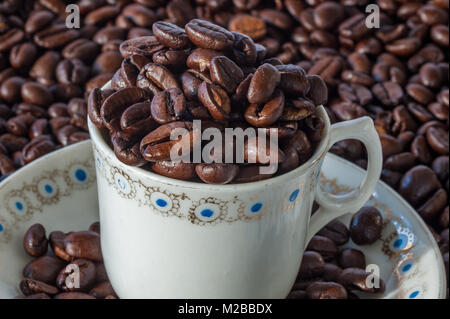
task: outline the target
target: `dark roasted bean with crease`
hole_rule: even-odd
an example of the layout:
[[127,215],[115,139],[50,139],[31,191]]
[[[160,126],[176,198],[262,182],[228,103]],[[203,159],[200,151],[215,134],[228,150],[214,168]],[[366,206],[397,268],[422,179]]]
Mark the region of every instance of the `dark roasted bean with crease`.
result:
[[46,236],[45,228],[40,224],[33,224],[27,231],[24,236],[23,245],[26,252],[30,255],[34,257],[38,257],[43,255],[47,252],[48,246],[48,240]]
[[[357,268],[347,268],[342,272],[338,278],[338,283],[350,290],[354,290],[361,291],[369,293],[383,293],[385,290],[385,285],[383,280],[377,276],[373,274],[367,272],[363,269]],[[368,282],[367,280],[369,276],[372,276],[372,281],[370,286],[368,286]]]
[[361,245],[368,245],[373,244],[376,240],[380,238],[383,225],[383,219],[379,211],[374,207],[367,206],[362,208],[357,212],[353,215],[350,224],[350,234],[351,238],[356,244]]
[[64,240],[64,248],[67,254],[73,257],[78,258],[82,258],[96,261],[100,261],[104,258],[102,258],[100,243],[100,238],[99,234],[94,232],[88,231],[82,231],[78,232],[74,232],[67,235]]

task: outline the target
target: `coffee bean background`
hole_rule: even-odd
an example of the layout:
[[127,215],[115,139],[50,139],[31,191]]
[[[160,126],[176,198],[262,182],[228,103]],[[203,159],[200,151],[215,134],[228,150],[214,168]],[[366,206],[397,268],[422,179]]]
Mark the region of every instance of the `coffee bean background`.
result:
[[108,279],[103,261],[100,244],[100,222],[93,222],[88,230],[65,233],[58,231],[54,231],[47,235],[44,225],[34,223],[27,231],[24,236],[23,246],[26,252],[34,258],[22,270],[23,278],[19,284],[20,289],[26,299],[116,299],[117,297]]
[[[382,179],[394,188],[415,208],[428,224],[440,247],[448,270],[448,229],[449,225],[448,194],[448,147],[449,113],[448,0],[415,1],[397,0],[373,0],[381,9],[380,29],[368,29],[365,25],[365,6],[370,2],[365,0],[343,0],[339,1],[305,0],[246,1],[234,0],[212,1],[164,0],[92,0],[70,1],[79,5],[81,14],[81,29],[65,29],[64,25],[66,0],[5,0],[0,5],[0,173],[3,178],[28,162],[59,147],[87,138],[85,127],[86,109],[84,99],[89,92],[107,82],[123,61],[118,47],[123,40],[152,35],[152,25],[155,21],[164,20],[182,27],[193,18],[200,18],[248,35],[256,42],[266,47],[268,57],[275,57],[285,64],[293,63],[301,66],[310,74],[318,74],[327,82],[329,94],[328,112],[333,122],[369,115],[374,119],[382,142],[384,162]],[[366,163],[365,152],[359,141],[342,141],[333,147],[334,152],[364,167]],[[243,180],[250,180],[253,175],[249,173]]]

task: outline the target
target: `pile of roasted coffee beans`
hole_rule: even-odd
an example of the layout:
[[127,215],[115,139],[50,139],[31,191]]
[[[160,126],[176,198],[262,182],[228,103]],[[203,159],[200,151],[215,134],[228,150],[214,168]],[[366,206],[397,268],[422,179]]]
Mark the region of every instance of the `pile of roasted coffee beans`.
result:
[[376,275],[366,271],[366,258],[362,250],[351,248],[339,248],[350,240],[360,246],[373,244],[380,238],[383,227],[383,219],[381,214],[375,207],[367,206],[362,208],[352,216],[349,227],[337,220],[331,222],[319,231],[311,240],[306,248],[296,282],[288,298],[293,299],[359,299],[355,292],[361,292],[374,294],[385,292],[385,282]]
[[100,226],[98,222],[91,225],[87,231],[82,231],[65,233],[60,231],[52,231],[47,238],[45,227],[40,224],[33,224],[24,235],[23,246],[27,254],[34,257],[23,269],[23,278],[19,285],[21,291],[27,299],[116,299],[117,297],[108,279],[103,261],[100,244]]
[[[256,43],[266,47],[268,58],[275,57],[285,64],[298,64],[309,74],[318,74],[326,81],[329,91],[329,114],[333,122],[369,115],[375,120],[382,142],[385,162],[382,179],[395,189],[418,210],[433,232],[440,247],[448,270],[449,215],[448,204],[448,151],[449,109],[448,0],[411,1],[405,0],[345,0],[335,1],[313,0],[227,0],[217,1],[195,0],[85,0],[75,1],[53,0],[5,0],[0,3],[0,88],[6,79],[17,76],[22,80],[37,82],[51,89],[56,100],[62,99],[63,103],[53,109],[32,104],[20,106],[22,95],[16,84],[12,85],[17,101],[7,102],[0,93],[0,135],[8,134],[0,139],[0,175],[5,176],[24,164],[21,151],[28,138],[16,138],[2,123],[17,115],[28,113],[51,122],[53,117],[60,117],[62,127],[73,118],[64,105],[73,97],[82,97],[110,80],[123,61],[118,47],[124,40],[153,35],[152,26],[155,21],[162,20],[184,27],[187,22],[195,18],[207,20],[233,31],[247,34]],[[87,81],[79,81],[81,75],[70,76],[70,84],[65,84],[64,76],[56,76],[56,67],[59,61],[79,59],[89,71]],[[333,148],[334,152],[365,167],[365,151],[360,143],[349,140],[340,143]],[[78,3],[81,15],[81,28],[68,30],[62,27],[66,16],[65,7],[67,3]],[[365,24],[367,4],[376,3],[380,9],[380,28],[368,28]],[[37,59],[43,60],[42,67],[30,72]],[[15,59],[15,54],[26,51],[26,60]],[[48,131],[55,144],[60,144],[51,127]],[[80,70],[80,62],[64,63],[78,66],[70,69]],[[75,141],[81,133],[77,134],[68,140]],[[2,140],[15,140],[5,145]]]
[[[197,163],[188,162],[172,161],[171,152],[177,142],[181,144],[184,135],[177,140],[168,139],[174,128],[186,128],[186,134],[190,134],[188,149],[193,150],[192,139],[200,140],[193,129],[193,120],[200,120],[202,130],[213,126],[223,132],[225,128],[264,128],[264,134],[276,133],[280,147],[267,142],[264,154],[278,154],[279,174],[289,171],[308,161],[321,137],[325,120],[314,114],[316,106],[327,102],[327,85],[318,75],[309,75],[298,65],[284,64],[277,58],[266,59],[267,51],[264,46],[257,44],[249,37],[240,33],[230,31],[204,20],[193,19],[182,28],[167,22],[155,22],[152,28],[154,36],[146,36],[124,41],[120,46],[120,51],[124,59],[119,70],[113,76],[110,90],[95,89],[89,94],[88,111],[91,120],[98,128],[106,128],[109,132],[111,144],[118,159],[129,165],[141,166],[147,164],[154,172],[177,179],[192,180],[197,177],[205,183],[220,184],[253,181],[270,177],[274,174],[258,174],[258,167],[269,164],[269,157],[256,156],[256,165],[249,164],[249,154],[260,154],[259,143],[251,143],[251,137],[245,140],[242,157],[246,163],[223,163],[222,155],[218,161]],[[221,143],[223,158],[227,152],[225,143]],[[232,151],[236,150],[235,145],[231,143]]]

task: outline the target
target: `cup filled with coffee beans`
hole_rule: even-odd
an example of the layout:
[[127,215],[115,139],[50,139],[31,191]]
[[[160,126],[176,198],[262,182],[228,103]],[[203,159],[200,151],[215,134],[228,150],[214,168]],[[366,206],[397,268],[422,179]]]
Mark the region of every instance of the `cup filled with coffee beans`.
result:
[[[305,247],[312,235],[333,219],[348,212],[357,211],[368,200],[379,178],[382,164],[381,145],[372,121],[367,117],[331,125],[323,104],[327,102],[327,86],[319,76],[307,74],[300,66],[284,64],[277,58],[265,58],[267,48],[256,43],[249,37],[200,19],[193,19],[182,28],[167,22],[155,22],[152,27],[153,35],[134,38],[123,42],[119,47],[124,60],[110,82],[101,89],[94,89],[88,98],[89,129],[92,140],[96,164],[101,226],[102,248],[106,270],[117,295],[122,298],[285,298],[295,280]],[[317,187],[317,179],[325,154],[334,143],[345,139],[358,139],[366,146],[368,158],[367,175],[357,190],[344,195],[331,196]],[[314,199],[322,208],[309,220]]]

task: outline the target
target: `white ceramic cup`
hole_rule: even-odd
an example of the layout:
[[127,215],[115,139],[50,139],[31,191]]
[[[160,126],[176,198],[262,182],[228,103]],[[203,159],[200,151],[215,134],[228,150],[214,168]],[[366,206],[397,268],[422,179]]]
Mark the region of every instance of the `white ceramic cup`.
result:
[[[382,161],[381,145],[372,120],[367,117],[331,125],[325,110],[321,105],[316,112],[326,122],[322,140],[312,157],[303,165],[283,175],[266,180],[242,184],[214,185],[177,180],[159,175],[136,167],[127,166],[118,160],[104,139],[104,134],[89,121],[89,129],[92,140],[96,165],[100,215],[102,248],[106,269],[113,287],[120,298],[283,298],[287,296],[296,278],[305,248],[311,237],[327,223],[344,214],[357,211],[369,198],[375,187],[381,173]],[[336,196],[326,193],[316,185],[325,154],[334,143],[345,139],[358,139],[366,146],[368,157],[367,175],[361,185],[351,193]],[[321,205],[320,209],[310,218],[314,198]]]

